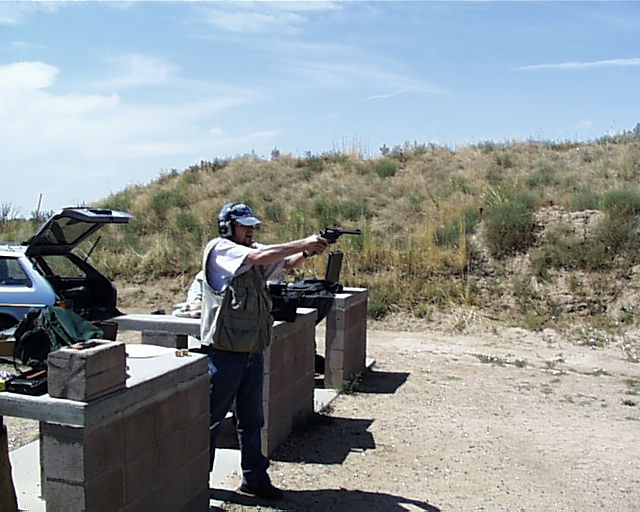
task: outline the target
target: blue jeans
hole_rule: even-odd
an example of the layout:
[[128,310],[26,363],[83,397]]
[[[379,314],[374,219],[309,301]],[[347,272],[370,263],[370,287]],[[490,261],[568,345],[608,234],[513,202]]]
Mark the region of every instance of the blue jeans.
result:
[[271,482],[267,473],[269,461],[261,452],[261,429],[265,423],[262,403],[263,391],[264,357],[262,353],[256,354],[223,351],[208,347],[208,370],[210,382],[210,470],[213,469],[217,437],[223,420],[235,401],[238,437],[241,454],[241,466],[243,474],[243,483],[253,486],[262,486]]

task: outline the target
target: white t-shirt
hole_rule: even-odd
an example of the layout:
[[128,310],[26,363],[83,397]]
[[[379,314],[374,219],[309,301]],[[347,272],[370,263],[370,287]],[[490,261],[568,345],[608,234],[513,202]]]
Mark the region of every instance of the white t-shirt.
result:
[[[254,249],[260,247],[260,244],[254,243],[252,248],[238,244],[228,239],[223,238],[216,245],[210,254],[207,264],[207,280],[217,292],[221,292],[227,287],[233,278],[248,271],[251,266],[243,264],[248,254]],[[266,277],[268,279],[281,272],[284,266],[284,259],[274,263],[265,265]]]

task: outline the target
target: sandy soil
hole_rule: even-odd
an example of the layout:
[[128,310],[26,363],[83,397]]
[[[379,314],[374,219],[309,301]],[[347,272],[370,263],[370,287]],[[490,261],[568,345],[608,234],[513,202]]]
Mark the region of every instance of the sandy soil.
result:
[[271,472],[274,483],[288,490],[285,500],[276,505],[244,499],[223,505],[222,511],[288,510],[301,512],[442,511],[640,511],[640,364],[628,361],[626,354],[619,346],[590,347],[569,342],[550,332],[539,334],[517,329],[494,329],[489,333],[466,335],[432,331],[427,323],[405,332],[374,324],[369,331],[368,354],[377,361],[373,370],[363,375],[355,393],[340,395],[312,427],[296,433],[274,454]]
[[[449,318],[448,322],[411,322],[400,318],[383,323],[370,322],[367,354],[377,362],[355,385],[355,392],[341,395],[305,429],[297,432],[274,454],[271,472],[273,482],[287,490],[286,498],[276,505],[237,496],[236,503],[226,503],[221,509],[229,512],[283,510],[302,512],[499,511],[640,511],[640,365],[629,357],[629,344],[638,346],[637,338],[593,344],[579,344],[551,331],[539,333],[497,326],[470,328],[461,335],[452,325],[460,325],[459,318]],[[37,423],[6,417],[12,450],[37,437]]]

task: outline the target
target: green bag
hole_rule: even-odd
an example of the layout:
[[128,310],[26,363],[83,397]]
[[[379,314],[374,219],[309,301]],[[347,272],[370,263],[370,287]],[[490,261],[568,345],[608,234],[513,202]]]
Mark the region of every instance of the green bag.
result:
[[33,368],[46,368],[48,354],[61,348],[91,339],[103,337],[103,331],[98,327],[87,321],[72,310],[56,306],[46,306],[45,308],[33,309],[29,311],[25,317],[16,328],[14,335],[15,339],[14,360],[19,359],[24,364]]

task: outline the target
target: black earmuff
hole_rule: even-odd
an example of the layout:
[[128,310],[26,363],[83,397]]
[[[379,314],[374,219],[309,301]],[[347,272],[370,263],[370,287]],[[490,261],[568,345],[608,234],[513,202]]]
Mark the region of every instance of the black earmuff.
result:
[[219,221],[218,226],[219,235],[225,238],[229,238],[233,236],[234,229],[233,228],[233,221],[229,220],[225,221]]
[[224,206],[218,218],[218,229],[219,235],[225,238],[230,238],[234,236],[233,220],[228,217],[230,213],[236,205],[241,204],[237,202],[233,202],[228,204]]

